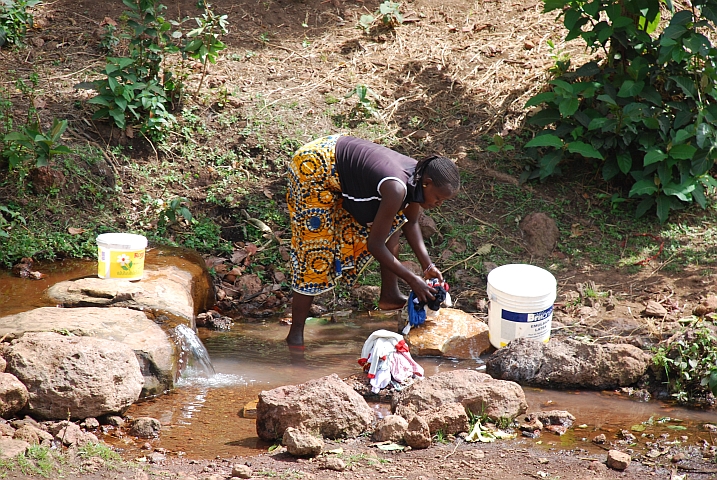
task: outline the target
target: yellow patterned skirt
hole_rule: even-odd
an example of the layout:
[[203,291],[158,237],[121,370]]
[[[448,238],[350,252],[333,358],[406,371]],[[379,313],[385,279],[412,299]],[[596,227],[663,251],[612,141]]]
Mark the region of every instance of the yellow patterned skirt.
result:
[[[368,251],[367,244],[370,227],[361,226],[342,206],[342,196],[339,178],[335,166],[335,146],[340,134],[318,139],[303,146],[294,155],[289,165],[287,200],[291,223],[292,238],[291,243],[292,289],[298,293],[314,296],[334,288],[339,278],[351,286],[373,257]],[[394,234],[407,220],[401,211],[395,217],[390,235]]]

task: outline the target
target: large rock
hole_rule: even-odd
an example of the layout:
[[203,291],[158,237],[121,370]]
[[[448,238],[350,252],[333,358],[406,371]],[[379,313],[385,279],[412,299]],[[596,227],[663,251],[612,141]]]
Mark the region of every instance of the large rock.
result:
[[165,322],[170,328],[182,323],[195,329],[193,300],[189,289],[192,279],[190,273],[171,267],[161,272],[145,272],[144,277],[139,283],[121,279],[103,279],[91,277],[57,283],[48,289],[47,294],[52,301],[67,307],[109,306],[130,308],[145,312],[148,317]]
[[635,346],[623,344],[586,344],[573,339],[559,340],[551,339],[547,344],[536,340],[521,338],[512,341],[489,357],[486,363],[488,373],[497,378],[514,381],[526,385],[562,388],[577,388],[608,389],[631,385],[638,381],[648,368],[650,356]]
[[490,347],[487,324],[470,314],[457,309],[449,308],[441,308],[435,316],[428,316],[424,324],[420,326],[412,328],[405,340],[410,346],[411,354],[415,356],[441,356],[462,359],[476,359]]
[[174,383],[179,374],[179,353],[175,344],[158,324],[148,319],[142,312],[126,308],[102,308],[98,307],[68,308],[43,307],[25,312],[0,318],[0,336],[6,335],[17,338],[28,332],[66,332],[76,336],[87,336],[116,341],[127,345],[134,351],[145,379],[141,397],[160,394],[174,387]]
[[525,395],[521,387],[517,383],[501,380],[495,380],[489,375],[471,370],[457,370],[437,374],[415,383],[405,389],[393,397],[392,408],[395,413],[409,419],[415,414],[444,404],[457,402],[462,404],[465,409],[477,415],[484,414],[492,419],[508,418],[512,419],[528,410]]
[[47,419],[85,418],[123,412],[139,398],[144,380],[136,356],[130,347],[118,342],[90,337],[65,336],[49,332],[28,333],[4,347],[3,355],[6,359],[8,372],[16,376],[28,389],[30,399],[24,411],[32,416]]
[[258,436],[263,440],[272,441],[283,436],[285,430],[289,427],[300,429],[329,438],[352,438],[369,429],[375,418],[373,410],[366,402],[363,397],[354,391],[335,374],[293,386],[285,386],[259,393],[256,426]]
[[22,409],[27,403],[29,399],[29,394],[27,388],[18,378],[11,374],[7,373],[0,373],[0,417],[5,418],[9,418]]

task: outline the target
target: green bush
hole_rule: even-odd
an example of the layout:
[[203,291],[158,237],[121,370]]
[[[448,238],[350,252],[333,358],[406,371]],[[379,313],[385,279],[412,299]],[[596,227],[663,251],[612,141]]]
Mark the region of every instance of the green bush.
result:
[[129,10],[125,12],[128,18],[127,25],[130,31],[128,57],[107,57],[102,79],[89,83],[82,83],[77,87],[94,89],[99,93],[88,102],[99,106],[93,116],[97,119],[109,119],[118,127],[123,129],[129,126],[139,125],[142,131],[161,137],[176,119],[170,112],[173,106],[180,102],[186,75],[179,66],[180,73],[164,64],[168,55],[180,53],[183,59],[192,58],[200,60],[203,65],[201,84],[206,74],[207,61],[215,64],[218,52],[226,47],[218,38],[227,31],[227,15],[215,16],[209,6],[205,4],[205,13],[194,19],[199,26],[184,35],[179,22],[167,20],[161,13],[167,8],[157,0],[122,0]]
[[[710,172],[717,154],[717,53],[706,33],[717,25],[717,0],[693,0],[691,9],[674,12],[671,0],[614,0],[585,2],[580,0],[545,0],[545,12],[559,10],[568,31],[565,41],[582,37],[593,52],[602,51],[604,60],[591,61],[549,82],[549,89],[528,100],[526,107],[542,106],[527,122],[543,129],[524,146],[534,163],[521,179],[545,178],[560,173],[561,165],[571,160],[588,160],[597,164],[605,180],[619,180],[629,187],[629,197],[639,199],[635,214],[640,217],[656,206],[656,212],[661,223],[667,219],[670,211],[694,202],[705,208],[708,194],[717,184]],[[667,26],[657,34],[663,3],[673,14]]]
[[35,6],[40,3],[40,0],[0,0],[0,48],[5,44],[19,44],[25,36],[28,26],[32,27],[33,16],[27,9]]
[[669,393],[680,403],[700,403],[711,395],[717,395],[717,338],[709,327],[704,326],[699,328],[689,329],[681,334],[674,342],[657,348],[652,362],[663,369]]

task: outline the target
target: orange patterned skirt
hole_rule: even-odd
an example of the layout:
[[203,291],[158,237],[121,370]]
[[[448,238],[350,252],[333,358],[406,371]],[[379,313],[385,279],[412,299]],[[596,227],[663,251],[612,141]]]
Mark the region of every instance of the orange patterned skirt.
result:
[[[312,141],[299,149],[294,155],[289,165],[287,200],[291,223],[292,238],[291,243],[292,289],[298,293],[314,296],[332,289],[340,278],[350,286],[373,258],[367,249],[367,244],[370,227],[361,226],[342,206],[342,196],[339,178],[335,168],[335,145],[340,135],[333,135]],[[394,220],[390,235],[394,234],[408,219],[399,211]]]

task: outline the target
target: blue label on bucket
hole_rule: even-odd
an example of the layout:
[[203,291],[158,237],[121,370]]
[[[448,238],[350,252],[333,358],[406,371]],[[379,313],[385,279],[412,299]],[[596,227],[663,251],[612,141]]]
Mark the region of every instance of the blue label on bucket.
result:
[[533,313],[519,313],[506,310],[502,309],[501,317],[505,320],[516,322],[529,323],[542,321],[548,319],[552,315],[553,311],[553,306],[551,305],[550,307],[542,311]]

